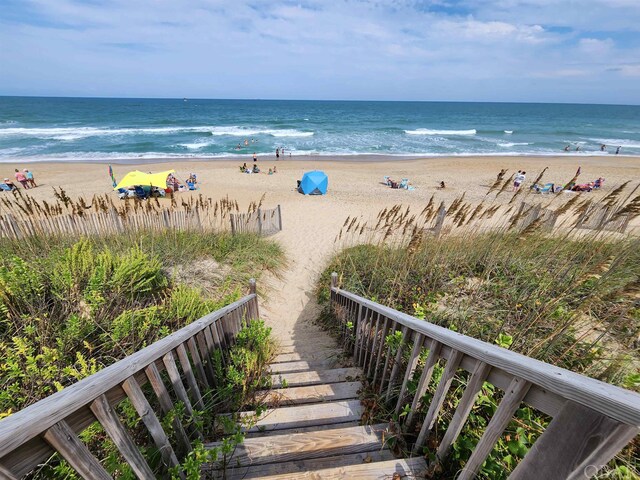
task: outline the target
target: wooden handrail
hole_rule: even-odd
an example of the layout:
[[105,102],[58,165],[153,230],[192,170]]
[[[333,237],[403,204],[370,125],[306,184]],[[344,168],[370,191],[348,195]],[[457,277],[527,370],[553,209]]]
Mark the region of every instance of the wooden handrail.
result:
[[[509,478],[520,480],[536,480],[542,471],[548,479],[590,478],[640,432],[640,395],[636,393],[554,366],[421,320],[339,288],[337,274],[331,275],[330,304],[345,350],[352,355],[355,364],[362,367],[374,390],[382,394],[386,388],[384,399],[397,415],[404,404],[408,414],[399,418],[399,428],[407,434],[406,439],[416,455],[433,444],[428,439],[436,430],[437,420],[458,370],[465,370],[471,374],[446,431],[440,440],[430,467],[435,468],[444,461],[466,422],[484,382],[488,382],[503,391],[504,395],[478,443],[457,478],[469,480],[475,478],[481,466],[523,402],[553,418]],[[446,365],[431,397],[424,397],[431,383],[435,365],[446,360]],[[399,342],[395,353],[389,344],[385,349],[385,337],[397,333]],[[417,357],[429,350],[422,371],[417,371]],[[420,374],[415,392],[408,394],[408,381]],[[420,416],[423,420],[419,434],[415,437],[415,427]],[[407,363],[404,358],[410,344],[414,344]],[[428,405],[423,404],[426,398],[431,398]]]
[[342,289],[334,287],[332,291],[349,299],[400,324],[474,358],[519,377],[559,395],[564,398],[589,407],[626,424],[640,427],[640,394],[597,380],[570,371],[520,354],[480,340],[472,338],[387,307]]
[[[122,392],[131,399],[136,395],[146,415],[157,430],[154,412],[145,410],[144,399],[140,397],[139,386],[151,379],[156,393],[166,409],[171,402],[161,384],[157,367],[162,368],[163,361],[170,362],[175,383],[174,388],[183,386],[175,363],[172,352],[176,351],[190,393],[197,402],[201,400],[194,372],[198,374],[199,379],[207,384],[213,379],[207,379],[202,361],[209,370],[213,348],[227,348],[241,327],[241,322],[258,317],[257,296],[255,292],[255,280],[250,281],[250,293],[239,300],[199,319],[168,336],[76,383],[19,411],[0,421],[0,478],[2,472],[9,471],[7,465],[15,465],[13,475],[18,477],[29,471],[44,447],[28,447],[28,453],[20,453],[21,446],[38,442],[42,443],[41,437],[60,452],[50,440],[56,428],[65,428],[75,436],[67,421],[77,422],[78,413],[84,412],[91,407],[95,415],[96,402],[102,402],[102,418],[115,419],[108,411],[108,397],[122,399],[122,394],[113,395],[115,390]],[[120,431],[118,425],[114,423],[111,428],[112,433]],[[190,360],[185,345],[191,355]],[[163,437],[158,431],[158,438]],[[246,314],[244,319],[241,310]],[[81,421],[80,425],[88,425]]]

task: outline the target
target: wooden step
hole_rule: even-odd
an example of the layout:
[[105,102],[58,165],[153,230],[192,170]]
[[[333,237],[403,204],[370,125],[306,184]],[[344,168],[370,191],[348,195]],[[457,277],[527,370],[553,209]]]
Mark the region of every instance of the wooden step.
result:
[[357,381],[305,386],[276,389],[260,392],[257,398],[257,401],[271,407],[325,402],[339,400],[358,398],[358,392],[362,386],[361,382]]
[[394,459],[393,454],[387,450],[376,451],[314,459],[295,461],[245,467],[229,467],[226,472],[226,476],[227,480],[249,480],[271,475],[284,475],[282,474],[295,475],[297,479],[299,474],[304,472],[352,465],[357,465],[375,462],[380,462]]
[[325,468],[312,471],[304,471],[271,475],[264,475],[256,478],[260,478],[264,480],[316,480],[320,479],[325,480],[350,480],[354,479],[365,480],[388,480],[425,478],[426,464],[425,459],[414,457],[405,459],[396,459],[379,462],[375,462]]
[[300,427],[288,429],[265,431],[245,432],[245,437],[250,438],[264,436],[292,434],[296,433],[313,432],[317,431],[360,426],[360,420],[354,420],[348,422],[323,425],[317,425],[306,427]]
[[[360,420],[364,410],[359,399],[353,400],[336,401],[318,404],[284,407],[266,410],[260,417],[256,424],[248,430],[249,432],[278,430],[348,422]],[[240,412],[242,417],[254,415],[254,412]]]
[[[274,435],[252,438],[246,438],[244,442],[238,445],[228,465],[242,466],[261,465],[305,460],[381,450],[382,437],[387,425],[379,425],[350,427],[292,434]],[[211,447],[220,446],[219,442],[207,446]]]
[[362,371],[357,368],[341,368],[337,369],[323,370],[304,372],[271,375],[272,385],[273,388],[281,388],[311,385],[317,385],[327,383],[350,382],[358,379]]
[[276,356],[273,363],[296,361],[304,360],[310,362],[318,360],[326,360],[330,359],[340,361],[345,358],[344,352],[342,350],[332,349],[324,349],[317,351],[310,351],[306,352],[292,351],[288,353],[281,353]]
[[273,363],[269,366],[271,375],[272,374],[302,372],[313,370],[324,369],[329,369],[341,366],[336,364],[337,360],[317,360],[312,362],[306,361],[293,361],[289,362]]

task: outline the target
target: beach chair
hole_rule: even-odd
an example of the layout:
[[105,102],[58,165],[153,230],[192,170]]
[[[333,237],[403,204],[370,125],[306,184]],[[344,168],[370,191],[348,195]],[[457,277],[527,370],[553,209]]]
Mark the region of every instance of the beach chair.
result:
[[150,193],[146,191],[143,187],[139,186],[135,186],[134,188],[135,190],[135,194],[137,198],[143,200],[148,198]]
[[391,176],[384,176],[383,179],[384,177],[384,181],[383,183],[388,186],[391,186],[390,177]]
[[8,185],[4,183],[0,183],[0,190],[5,191],[11,191],[14,189]]
[[407,178],[403,178],[398,186],[398,188],[404,189],[407,190],[414,190],[414,187],[410,186],[409,183],[409,179]]
[[548,183],[543,186],[534,185],[536,186],[534,186],[536,193],[545,194],[553,193],[554,191],[554,183]]

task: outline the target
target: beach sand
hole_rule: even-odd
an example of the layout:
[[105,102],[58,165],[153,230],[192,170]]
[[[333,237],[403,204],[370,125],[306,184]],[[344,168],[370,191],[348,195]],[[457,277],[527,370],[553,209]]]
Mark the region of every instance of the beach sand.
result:
[[[259,157],[260,174],[240,174],[238,167],[243,163],[252,164],[251,158],[205,161],[169,160],[140,164],[114,164],[113,169],[117,180],[133,169],[155,172],[174,168],[183,182],[192,171],[197,173],[201,189],[195,193],[218,199],[227,196],[238,201],[242,210],[265,194],[264,207],[271,208],[279,204],[282,208],[283,230],[272,237],[284,247],[288,262],[279,277],[269,276],[263,279],[259,289],[265,296],[262,314],[283,342],[331,344],[331,340],[312,324],[318,313],[313,292],[317,278],[336,248],[334,240],[347,216],[375,217],[381,209],[397,204],[410,205],[420,212],[432,195],[448,202],[466,191],[465,201],[480,202],[502,168],[508,169],[506,177],[520,169],[527,171],[527,183],[533,181],[544,167],[549,167],[542,181],[563,184],[570,180],[581,165],[579,183],[591,181],[601,176],[606,178],[605,188],[593,197],[604,195],[623,182],[640,180],[640,158],[621,156],[560,156],[555,157],[463,157],[415,159],[377,158],[375,162],[345,157],[335,160],[311,158],[297,158],[277,161],[274,157]],[[70,197],[83,196],[89,199],[94,194],[113,193],[106,163],[29,163],[25,164],[0,164],[0,178],[13,177],[14,168],[28,168],[33,171],[39,187],[28,192],[39,200],[53,198],[52,187],[62,187]],[[304,172],[320,168],[329,176],[329,191],[327,196],[304,196],[295,191],[296,182]],[[395,190],[382,184],[385,174],[396,180],[408,177],[415,191]],[[265,173],[273,166],[277,166],[278,173],[270,176]],[[448,187],[444,190],[436,189],[442,180]],[[194,193],[180,193],[185,197]]]

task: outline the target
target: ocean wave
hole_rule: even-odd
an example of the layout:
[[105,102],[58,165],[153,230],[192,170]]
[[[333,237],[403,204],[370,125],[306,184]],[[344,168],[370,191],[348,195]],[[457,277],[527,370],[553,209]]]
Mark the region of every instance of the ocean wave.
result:
[[506,148],[516,146],[524,146],[529,145],[532,143],[524,142],[507,142],[505,143],[498,143],[497,145],[501,147],[505,147]]
[[26,128],[22,127],[10,128],[0,128],[0,137],[33,137],[47,139],[63,140],[67,141],[90,137],[103,136],[135,135],[146,134],[169,134],[187,132],[196,132],[206,133],[210,131],[212,127],[206,126],[197,126],[195,127],[157,127],[135,128],[110,128],[88,127],[61,127],[39,128]]
[[623,148],[640,148],[640,141],[635,141],[627,139],[604,139],[588,138],[592,141],[600,144],[604,144],[612,148],[617,148],[619,145]]
[[213,144],[210,142],[196,142],[194,143],[183,143],[177,144],[177,146],[186,148],[192,150],[196,150],[204,148]]
[[474,135],[477,133],[476,129],[462,130],[435,130],[423,128],[412,130],[404,130],[405,134],[416,135]]
[[504,130],[504,133],[507,134],[513,134],[513,130]]
[[260,135],[269,135],[275,137],[310,137],[314,135],[314,132],[309,132],[292,129],[268,129],[252,128],[233,126],[226,127],[214,127],[210,129],[210,133],[215,136],[235,136],[246,137]]

